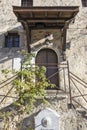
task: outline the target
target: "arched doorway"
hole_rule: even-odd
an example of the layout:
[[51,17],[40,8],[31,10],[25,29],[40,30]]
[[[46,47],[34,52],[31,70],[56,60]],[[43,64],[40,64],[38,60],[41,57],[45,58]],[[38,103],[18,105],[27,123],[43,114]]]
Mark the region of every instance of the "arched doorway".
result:
[[36,60],[36,64],[39,66],[45,66],[47,70],[46,72],[46,76],[50,81],[52,83],[56,85],[56,89],[60,88],[59,87],[59,82],[58,69],[57,64],[58,66],[58,60],[57,55],[52,49],[44,48],[46,49],[42,49],[37,53]]

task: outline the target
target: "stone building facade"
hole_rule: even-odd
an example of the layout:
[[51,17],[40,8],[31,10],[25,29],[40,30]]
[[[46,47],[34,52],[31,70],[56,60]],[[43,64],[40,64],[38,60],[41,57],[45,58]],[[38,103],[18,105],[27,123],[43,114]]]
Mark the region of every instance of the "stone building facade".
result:
[[[59,92],[54,90],[49,92],[48,99],[50,103],[49,105],[46,105],[38,103],[32,114],[25,117],[23,123],[22,130],[26,130],[30,128],[36,129],[38,128],[35,128],[35,120],[36,113],[41,110],[41,111],[45,110],[45,112],[54,112],[51,114],[55,115],[55,110],[59,116],[58,119],[59,119],[58,124],[59,124],[58,128],[52,128],[46,127],[40,128],[37,129],[39,130],[69,130],[86,130],[87,128],[87,119],[86,112],[87,106],[86,101],[87,95],[87,69],[86,71],[87,65],[87,12],[87,2],[84,0],[49,0],[33,0],[33,6],[36,7],[36,6],[47,7],[51,6],[56,7],[60,6],[61,7],[72,7],[74,6],[79,7],[79,11],[76,16],[72,19],[70,21],[68,26],[67,27],[65,51],[62,51],[63,34],[63,30],[58,28],[50,29],[49,28],[45,29],[32,29],[31,32],[31,45],[30,43],[31,52],[35,53],[36,59],[41,49],[42,50],[47,49],[47,51],[51,50],[54,51],[57,56],[58,62],[58,64],[62,65],[62,63],[67,63],[67,60],[69,65],[69,71],[73,74],[75,75],[75,83],[73,83],[73,81],[69,84],[68,79],[70,75],[68,75],[68,70],[66,69],[65,68],[65,79],[63,74],[64,72],[64,71],[60,71],[59,74],[60,89],[67,90],[68,94],[64,92],[64,93]],[[11,70],[17,70],[21,67],[21,63],[23,56],[24,55],[22,55],[24,51],[28,52],[27,45],[27,40],[26,31],[20,21],[19,23],[17,17],[13,11],[13,6],[21,6],[21,0],[7,0],[9,1],[4,0],[0,0],[0,82],[4,81],[12,76],[11,74],[7,77],[1,72],[6,69]],[[6,85],[4,88],[0,89],[0,100],[4,102],[0,104],[0,109],[6,107],[14,101],[14,99],[8,97],[8,98],[4,100],[2,95],[6,94],[10,88],[11,87]],[[6,40],[10,34],[11,37],[14,34],[18,41],[18,45],[10,45],[6,44]],[[70,110],[68,105],[70,102],[69,97],[70,99],[70,94],[72,94],[72,99],[75,95],[76,98],[71,103],[75,106],[71,108]],[[47,35],[50,34],[49,38],[52,38],[52,42],[49,44],[45,44],[46,40],[46,35]],[[16,130],[16,128],[12,124],[10,121],[10,126],[9,130]],[[0,128],[2,130],[3,128],[3,124],[1,120]],[[14,95],[14,90],[13,90],[10,95]],[[69,91],[69,85],[71,86],[71,91]],[[76,81],[77,79],[81,80],[77,83]],[[13,37],[12,40],[15,44],[15,41]],[[65,84],[66,88],[63,88]],[[50,108],[52,110],[50,110],[46,108]],[[17,117],[13,120],[17,120]],[[35,58],[34,61],[35,63]],[[72,74],[71,77],[73,76]]]

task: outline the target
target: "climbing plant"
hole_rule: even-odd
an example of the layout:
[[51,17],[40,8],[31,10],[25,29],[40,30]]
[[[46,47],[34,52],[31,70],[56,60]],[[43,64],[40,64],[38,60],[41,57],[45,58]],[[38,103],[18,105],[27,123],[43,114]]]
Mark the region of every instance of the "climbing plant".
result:
[[[46,68],[43,66],[40,67],[32,63],[32,59],[35,58],[34,54],[29,54],[27,55],[26,55],[22,63],[22,71],[21,69],[18,73],[17,71],[18,75],[17,79],[14,80],[13,84],[15,87],[15,93],[16,93],[18,98],[14,103],[15,108],[14,106],[12,110],[13,111],[6,110],[8,111],[2,112],[0,112],[0,116],[3,120],[4,126],[3,125],[4,129],[5,130],[10,130],[10,126],[9,122],[13,122],[12,127],[13,129],[13,126],[17,127],[18,130],[21,130],[22,126],[22,122],[25,114],[31,112],[33,110],[35,103],[38,99],[38,98],[43,99],[41,100],[45,103],[47,102],[46,97],[46,89],[49,87],[53,88],[54,86],[55,88],[55,85],[50,83],[46,77]],[[15,118],[15,116],[18,116],[18,119]],[[29,130],[31,129],[29,128],[28,128]],[[7,73],[7,70],[6,71]],[[15,121],[16,120],[18,121]]]
[[28,54],[24,60],[23,61],[22,66],[22,70],[18,72],[18,77],[20,78],[17,78],[14,82],[14,84],[16,88],[16,92],[19,98],[18,99],[14,104],[23,112],[29,112],[33,109],[34,105],[34,104],[40,96],[40,98],[44,101],[42,102],[46,102],[45,96],[46,98],[46,93],[45,93],[46,88],[50,87],[52,88],[56,85],[49,83],[51,82],[47,80],[46,75],[46,68],[43,66],[40,67],[36,65],[31,63],[32,59],[33,57],[34,59],[34,54]]

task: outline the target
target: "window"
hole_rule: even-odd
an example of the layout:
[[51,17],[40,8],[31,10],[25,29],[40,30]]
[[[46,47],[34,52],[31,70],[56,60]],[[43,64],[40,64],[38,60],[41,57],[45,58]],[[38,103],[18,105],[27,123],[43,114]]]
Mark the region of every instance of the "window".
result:
[[87,0],[82,0],[82,5],[83,7],[87,7]]
[[22,6],[27,6],[25,7],[29,6],[33,6],[33,0],[22,0],[21,4],[22,2]]
[[8,33],[8,34],[5,38],[5,47],[11,48],[12,47],[19,47],[19,35],[16,33]]

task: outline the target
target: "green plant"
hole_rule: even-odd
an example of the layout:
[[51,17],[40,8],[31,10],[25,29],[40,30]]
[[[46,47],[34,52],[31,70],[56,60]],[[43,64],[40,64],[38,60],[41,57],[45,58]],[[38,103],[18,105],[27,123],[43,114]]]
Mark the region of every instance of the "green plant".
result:
[[9,70],[8,69],[4,69],[3,68],[2,73],[7,74],[9,73]]
[[[16,109],[16,113],[18,117],[18,118],[17,122],[15,122],[17,126],[17,129],[20,130],[21,130],[22,126],[22,122],[25,114],[31,112],[33,109],[35,103],[38,99],[39,96],[41,98],[43,102],[47,102],[45,98],[46,98],[46,94],[45,91],[47,87],[53,87],[56,85],[49,83],[51,82],[47,80],[46,76],[45,72],[46,74],[46,68],[44,66],[40,67],[35,65],[31,63],[32,58],[34,58],[34,54],[28,54],[30,55],[26,55],[26,57],[23,62],[22,69],[22,70],[18,72],[18,77],[15,81],[14,79],[14,83],[16,90],[15,92],[18,96],[18,100],[14,102],[14,104],[16,108],[15,111]],[[8,130],[10,129],[9,120],[13,121],[15,116],[14,111],[8,112],[7,110],[6,112],[0,113],[0,117],[4,118],[3,119],[4,125],[4,130]],[[7,72],[9,72],[4,70],[3,71],[4,75],[5,73],[8,74]],[[34,129],[28,128],[26,129],[28,130],[32,130]]]
[[10,129],[9,126],[9,119],[12,115],[12,112],[7,112],[9,111],[5,112],[0,112],[0,118],[3,119],[3,123],[4,127],[3,125],[4,129],[5,130],[9,130]]
[[31,61],[34,56],[34,54],[29,54],[25,59],[23,62],[23,66],[21,72],[20,70],[18,74],[19,78],[14,81],[14,82],[16,89],[16,93],[17,93],[19,97],[18,101],[15,102],[15,104],[19,109],[22,112],[27,111],[25,112],[30,112],[33,108],[34,107],[34,103],[37,101],[38,97],[41,97],[43,100],[43,102],[47,101],[45,99],[46,94],[45,96],[45,90],[47,87],[51,87],[51,88],[55,86],[56,85],[52,84],[47,80],[46,76],[45,72],[46,74],[46,68],[44,66],[40,67],[35,65],[31,63]]

